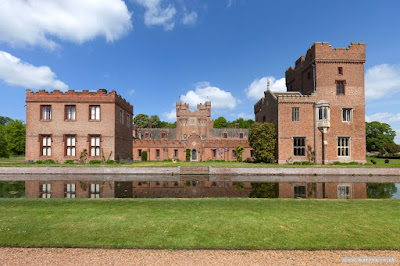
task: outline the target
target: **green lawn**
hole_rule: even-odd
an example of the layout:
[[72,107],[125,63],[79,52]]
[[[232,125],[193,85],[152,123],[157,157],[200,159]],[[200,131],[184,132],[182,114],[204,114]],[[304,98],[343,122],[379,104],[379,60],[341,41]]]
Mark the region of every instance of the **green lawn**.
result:
[[43,246],[64,247],[144,248],[187,249],[358,249],[400,249],[400,200],[312,200],[274,199],[205,198],[201,199],[99,199],[95,200],[85,199],[0,199],[0,246],[39,247]]
[[[367,164],[363,165],[301,165],[275,164],[257,163],[235,162],[216,161],[194,162],[179,162],[175,163],[171,162],[155,161],[140,162],[142,161],[128,162],[124,162],[116,164],[88,164],[90,163],[82,164],[47,164],[25,163],[25,158],[22,156],[15,156],[17,157],[4,158],[0,158],[0,167],[16,167],[20,166],[37,167],[46,167],[50,166],[55,167],[68,167],[72,166],[77,167],[122,167],[120,166],[129,167],[167,167],[190,166],[200,166],[223,167],[294,167],[300,167],[298,168],[307,167],[400,167],[400,159],[390,159],[388,164],[384,163],[385,159],[381,159],[373,157],[367,157]],[[371,158],[377,162],[375,165],[371,163]]]

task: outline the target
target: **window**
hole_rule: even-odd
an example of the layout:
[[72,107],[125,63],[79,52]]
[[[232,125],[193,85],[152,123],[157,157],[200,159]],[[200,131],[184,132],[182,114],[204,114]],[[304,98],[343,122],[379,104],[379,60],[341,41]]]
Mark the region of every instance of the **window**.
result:
[[263,117],[263,122],[267,121],[266,120],[266,117],[264,115]]
[[161,133],[161,138],[164,139],[166,138],[166,133],[164,132]]
[[99,121],[100,119],[100,106],[90,106],[90,120]]
[[306,198],[306,186],[302,185],[297,185],[299,186],[294,186],[294,198]]
[[178,150],[176,148],[174,151],[174,157],[178,157]]
[[41,106],[41,120],[51,120],[51,106],[49,105],[45,105]]
[[51,184],[42,184],[41,187],[41,198],[50,198],[51,196]]
[[297,121],[301,120],[299,118],[299,107],[292,107],[292,121]]
[[223,138],[227,138],[228,137],[228,133],[224,132],[226,133],[223,133]]
[[244,136],[244,134],[243,133],[239,133],[239,138],[241,138],[241,140]]
[[66,149],[65,154],[67,156],[75,156],[76,154],[76,137],[71,135],[67,136],[65,136],[65,145]]
[[128,115],[127,114],[126,119],[127,127],[130,128],[130,116]]
[[74,105],[67,105],[65,111],[65,119],[68,120],[75,120],[76,118],[76,106]]
[[306,138],[304,137],[294,137],[293,140],[293,152],[294,156],[305,156],[306,144],[305,146],[306,140]]
[[91,184],[90,189],[90,198],[100,198],[100,184]]
[[90,136],[90,156],[100,156],[100,136],[96,135],[98,136]]
[[232,150],[232,158],[236,158],[236,151],[234,150]]
[[349,139],[351,138],[347,137],[338,137],[338,156],[349,156]]
[[351,197],[351,192],[350,185],[338,185],[338,199],[350,199]]
[[344,96],[345,92],[345,81],[336,81],[337,89],[337,95],[343,94]]
[[51,156],[51,145],[52,139],[51,141],[51,136],[47,135],[43,135],[42,138],[42,147],[41,151],[42,151],[41,155],[44,156]]
[[145,134],[145,139],[149,139],[150,138],[150,134],[151,133],[147,132]]
[[253,157],[254,157],[254,150],[251,150],[250,152],[250,156]]
[[338,67],[338,73],[339,75],[343,75],[343,68],[342,67]]
[[342,111],[342,121],[351,121],[352,117],[352,109],[350,108],[343,108]]
[[124,111],[120,110],[119,121],[122,125],[124,123],[123,118],[123,112]]
[[213,158],[217,157],[216,156],[216,149],[214,149],[212,150]]
[[328,108],[326,107],[320,107],[322,108],[317,108],[319,109],[318,112],[318,119],[321,120],[327,120],[328,118]]
[[67,184],[66,187],[66,198],[75,198],[75,184]]
[[160,150],[158,149],[156,149],[156,157],[159,158],[160,156]]
[[142,150],[140,148],[138,151],[138,156],[141,157],[142,155]]

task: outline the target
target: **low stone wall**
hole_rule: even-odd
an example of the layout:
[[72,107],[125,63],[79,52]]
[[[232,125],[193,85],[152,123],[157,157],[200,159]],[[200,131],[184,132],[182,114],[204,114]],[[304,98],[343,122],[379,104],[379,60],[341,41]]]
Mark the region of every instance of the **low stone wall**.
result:
[[287,168],[282,167],[270,168],[224,168],[204,167],[191,171],[188,166],[184,168],[178,167],[0,167],[0,175],[87,175],[111,175],[115,174],[120,175],[174,175],[183,174],[222,175],[230,175],[234,176],[241,175],[249,175],[254,176],[258,175],[285,176],[325,176],[329,175],[340,176],[400,176],[400,168],[347,168],[331,167]]

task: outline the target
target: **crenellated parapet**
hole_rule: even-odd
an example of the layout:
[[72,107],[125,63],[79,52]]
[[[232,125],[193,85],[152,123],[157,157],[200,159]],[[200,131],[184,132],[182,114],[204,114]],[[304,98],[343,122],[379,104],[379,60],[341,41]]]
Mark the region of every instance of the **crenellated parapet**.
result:
[[26,92],[26,102],[61,102],[92,103],[115,103],[128,111],[133,112],[133,106],[121,96],[117,94],[115,89],[108,93],[106,89],[90,90],[70,90],[63,92],[59,90],[47,91],[42,89],[35,92],[28,89]]

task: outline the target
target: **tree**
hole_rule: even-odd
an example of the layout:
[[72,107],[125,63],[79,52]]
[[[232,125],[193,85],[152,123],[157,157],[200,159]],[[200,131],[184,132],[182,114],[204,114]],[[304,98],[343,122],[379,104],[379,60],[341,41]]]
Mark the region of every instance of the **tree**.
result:
[[275,160],[275,152],[276,136],[275,125],[271,123],[254,123],[249,130],[249,134],[248,138],[250,146],[253,148],[255,157],[259,161],[269,163],[273,163]]
[[387,199],[392,198],[393,195],[397,193],[397,188],[394,183],[367,183],[367,198],[378,199]]
[[11,121],[7,123],[4,127],[4,133],[5,139],[7,143],[8,149],[10,155],[21,155],[25,154],[25,139],[26,127],[24,123],[20,120],[11,120]]
[[278,198],[279,196],[279,187],[278,183],[264,182],[266,183],[251,183],[253,189],[249,196],[251,198]]
[[381,147],[383,148],[389,153],[395,153],[399,152],[399,146],[393,142],[394,143],[386,143]]
[[176,122],[172,123],[164,122],[166,121],[161,121],[160,128],[176,128]]
[[5,134],[4,129],[4,125],[1,125],[0,123],[0,158],[8,158],[9,156],[9,154],[6,140],[4,136]]
[[139,126],[139,125],[143,128],[147,128],[148,124],[150,121],[149,117],[147,116],[149,115],[143,114],[139,114],[137,115],[133,118],[134,125],[135,124],[138,128]]
[[241,162],[242,160],[242,153],[244,149],[244,147],[242,146],[237,146],[235,150],[237,159],[237,161]]
[[368,151],[376,151],[380,150],[383,146],[384,144],[389,143],[394,143],[394,139],[396,135],[396,132],[391,128],[389,124],[383,123],[381,123],[377,121],[372,121],[374,122],[366,122],[366,147]]
[[149,119],[149,120],[152,124],[152,128],[160,128],[161,126],[161,122],[160,118],[156,115],[152,115]]
[[243,118],[239,118],[229,123],[229,128],[234,128],[236,123],[240,125],[238,126],[241,128],[250,128],[251,126],[254,122],[254,121],[250,119],[248,120],[244,120]]
[[12,119],[8,117],[6,117],[0,116],[0,125],[5,125],[10,122],[11,122]]
[[229,124],[228,124],[227,120],[223,117],[221,117],[217,118],[214,122],[214,128],[227,128]]

